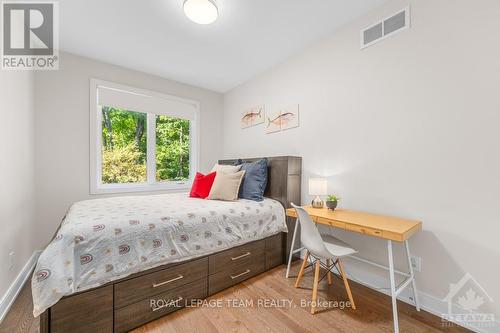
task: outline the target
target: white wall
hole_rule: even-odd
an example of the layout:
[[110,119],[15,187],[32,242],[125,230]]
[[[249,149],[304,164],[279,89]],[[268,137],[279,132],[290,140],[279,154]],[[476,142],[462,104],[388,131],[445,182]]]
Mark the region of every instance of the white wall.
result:
[[200,139],[201,145],[200,170],[209,170],[218,158],[222,157],[222,128],[223,96],[220,94],[157,77],[66,53],[60,55],[60,71],[37,72],[35,78],[36,90],[35,94],[36,116],[36,211],[39,237],[45,242],[49,241],[67,210],[73,202],[90,198],[89,186],[89,79],[95,78],[200,101],[201,128]]
[[[35,228],[36,222],[34,214],[34,115],[33,97],[34,93],[34,77],[33,72],[12,71],[0,71],[0,167],[0,298],[4,295],[9,287],[38,246],[39,242],[36,236]],[[12,250],[15,254],[11,270],[9,254]]]
[[[465,272],[470,272],[495,301],[500,302],[500,287],[498,283],[500,255],[499,239],[500,163],[500,19],[500,2],[496,0],[411,0],[412,28],[361,51],[358,38],[361,29],[405,7],[410,1],[393,1],[344,27],[329,38],[317,43],[293,58],[227,93],[224,108],[224,154],[227,158],[287,154],[303,156],[303,204],[311,199],[307,192],[307,179],[313,176],[328,177],[330,191],[342,196],[341,207],[423,220],[424,230],[410,241],[415,255],[422,257],[422,272],[418,273],[418,285],[424,293],[439,299],[447,295],[449,283],[458,281]],[[245,108],[265,103],[267,111],[295,103],[300,104],[300,128],[266,135],[262,125],[242,130],[239,124],[240,114]],[[339,232],[340,236],[352,243],[363,256],[386,264],[386,244],[380,240]],[[403,263],[403,252],[398,250],[398,262]],[[499,317],[500,306],[490,305]]]

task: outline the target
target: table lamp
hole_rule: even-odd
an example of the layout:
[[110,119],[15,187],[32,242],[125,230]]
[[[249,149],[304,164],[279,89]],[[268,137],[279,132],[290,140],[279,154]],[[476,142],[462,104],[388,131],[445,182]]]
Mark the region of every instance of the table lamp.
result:
[[310,195],[314,195],[315,197],[312,201],[312,206],[315,208],[322,208],[324,204],[321,198],[320,199],[320,195],[327,195],[327,180],[323,178],[310,178],[309,181],[309,193]]

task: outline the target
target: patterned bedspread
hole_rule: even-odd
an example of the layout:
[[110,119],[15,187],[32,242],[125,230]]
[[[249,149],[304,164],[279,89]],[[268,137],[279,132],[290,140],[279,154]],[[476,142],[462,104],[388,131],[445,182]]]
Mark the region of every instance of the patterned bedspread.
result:
[[269,236],[286,230],[284,207],[277,201],[269,199],[259,202],[241,199],[235,202],[229,202],[189,198],[186,193],[158,195],[118,197],[77,202],[71,207],[56,236],[40,256],[32,280],[33,301],[34,307],[33,313],[36,317],[64,296],[100,286],[114,280],[164,264],[182,261],[205,255]]

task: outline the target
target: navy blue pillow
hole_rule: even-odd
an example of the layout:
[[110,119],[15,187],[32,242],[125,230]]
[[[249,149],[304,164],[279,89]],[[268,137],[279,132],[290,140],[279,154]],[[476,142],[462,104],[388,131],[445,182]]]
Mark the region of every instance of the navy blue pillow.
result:
[[239,198],[257,201],[262,201],[265,189],[266,189],[268,176],[267,159],[265,158],[259,160],[255,162],[246,162],[242,163],[241,170],[245,170],[245,172],[239,192]]

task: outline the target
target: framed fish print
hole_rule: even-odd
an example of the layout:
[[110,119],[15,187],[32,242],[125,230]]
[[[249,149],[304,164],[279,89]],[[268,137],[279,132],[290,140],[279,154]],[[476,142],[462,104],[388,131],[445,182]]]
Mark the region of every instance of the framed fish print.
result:
[[261,106],[254,107],[242,113],[241,120],[241,128],[246,128],[254,126],[259,124],[264,123],[265,117],[265,109],[264,105],[259,105]]
[[272,133],[289,129],[294,128],[299,126],[299,105],[295,105],[290,107],[281,109],[281,110],[268,116],[267,119],[266,133]]
[[292,106],[287,108],[281,113],[282,121],[281,130],[285,130],[293,128],[299,127],[299,105],[294,105]]
[[266,122],[266,133],[272,133],[277,132],[281,130],[281,118],[280,120],[281,113],[279,110],[278,112],[268,115]]

